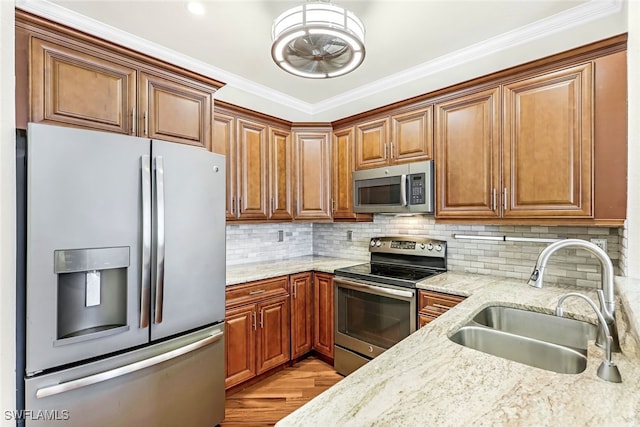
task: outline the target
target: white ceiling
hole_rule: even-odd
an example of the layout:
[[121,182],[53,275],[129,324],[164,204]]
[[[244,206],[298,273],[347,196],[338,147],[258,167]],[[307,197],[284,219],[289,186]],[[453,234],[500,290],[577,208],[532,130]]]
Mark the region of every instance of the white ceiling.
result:
[[203,0],[206,11],[204,16],[191,15],[186,8],[186,1],[40,0],[17,0],[16,6],[210,76],[227,84],[217,93],[216,98],[294,121],[319,120],[330,121],[507,67],[626,31],[625,4],[620,0],[501,0],[424,0],[402,1],[384,0],[334,1],[339,5],[351,10],[363,21],[366,29],[366,57],[360,68],[345,76],[322,80],[306,79],[290,75],[277,67],[270,58],[271,26],[274,18],[287,9],[302,4],[303,0]]

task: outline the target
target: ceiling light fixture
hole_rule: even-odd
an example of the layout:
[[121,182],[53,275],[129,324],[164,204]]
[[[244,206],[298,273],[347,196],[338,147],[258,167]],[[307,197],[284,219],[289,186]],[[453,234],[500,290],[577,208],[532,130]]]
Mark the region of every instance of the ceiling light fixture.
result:
[[365,54],[364,38],[365,32],[363,24],[352,12],[326,1],[315,0],[288,10],[276,18],[272,27],[272,38],[273,42],[271,51],[273,59],[278,66],[289,73],[306,78],[331,78],[346,74],[354,70],[363,62]]

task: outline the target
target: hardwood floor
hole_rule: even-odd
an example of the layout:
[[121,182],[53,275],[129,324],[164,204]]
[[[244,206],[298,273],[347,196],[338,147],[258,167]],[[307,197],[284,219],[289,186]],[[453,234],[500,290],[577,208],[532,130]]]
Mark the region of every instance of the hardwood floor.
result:
[[343,377],[334,371],[333,367],[314,357],[309,357],[243,390],[234,393],[226,398],[226,415],[221,427],[255,427],[272,426],[281,419],[342,379]]

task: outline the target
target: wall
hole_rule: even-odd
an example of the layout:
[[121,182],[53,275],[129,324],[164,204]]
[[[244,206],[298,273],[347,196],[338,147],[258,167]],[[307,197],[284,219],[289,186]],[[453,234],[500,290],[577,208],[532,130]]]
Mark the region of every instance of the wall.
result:
[[[620,256],[620,238],[618,228],[578,227],[454,225],[436,224],[432,216],[400,217],[376,215],[373,223],[345,224],[314,224],[314,254],[330,256],[338,254],[359,259],[367,259],[369,238],[378,235],[391,235],[404,234],[423,235],[447,241],[448,253],[448,270],[513,278],[524,281],[528,280],[539,253],[548,243],[528,243],[455,239],[452,234],[545,238],[579,238],[587,240],[594,238],[607,238],[607,251],[614,265],[618,264]],[[565,249],[556,253],[550,260],[545,276],[545,282],[577,286],[596,287],[600,282],[600,263],[585,250]],[[353,231],[353,242],[346,242],[347,230]]]
[[[621,231],[617,228],[581,227],[502,226],[460,225],[436,224],[432,216],[403,217],[375,215],[373,223],[299,224],[295,223],[227,225],[227,264],[234,265],[249,262],[281,260],[296,256],[310,255],[335,256],[365,261],[369,259],[368,244],[371,237],[381,235],[425,235],[448,242],[448,269],[454,271],[509,277],[524,281],[528,279],[538,255],[546,243],[527,243],[454,239],[453,234],[544,238],[607,238],[607,251],[619,275]],[[596,287],[600,282],[600,263],[585,250],[565,249],[557,253],[551,258],[545,278],[545,282],[576,286]],[[284,242],[277,242],[278,230],[283,230]],[[352,231],[352,241],[347,241],[347,231]]]
[[15,421],[5,419],[5,411],[15,409],[15,165],[15,114],[14,41],[14,3],[10,1],[0,1],[0,38],[2,45],[0,52],[0,119],[0,209],[0,414],[0,426],[15,426]]
[[640,150],[640,77],[640,29],[640,2],[631,0],[628,4],[628,115],[628,193],[625,253],[627,274],[629,277],[640,278]]
[[[311,223],[279,223],[275,224],[252,224],[226,225],[226,243],[227,265],[233,265],[245,263],[279,260],[297,256],[311,255],[313,250],[313,231]],[[284,241],[278,242],[278,233],[281,229]]]

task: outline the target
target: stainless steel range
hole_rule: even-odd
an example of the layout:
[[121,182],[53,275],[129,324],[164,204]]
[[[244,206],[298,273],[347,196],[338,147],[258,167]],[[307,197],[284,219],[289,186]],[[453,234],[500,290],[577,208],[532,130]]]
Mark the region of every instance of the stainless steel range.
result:
[[417,308],[417,283],[429,277],[446,271],[446,241],[436,240],[421,236],[387,236],[371,238],[369,248],[371,262],[335,270],[335,332],[334,367],[340,373],[346,376],[406,337],[416,330]]

